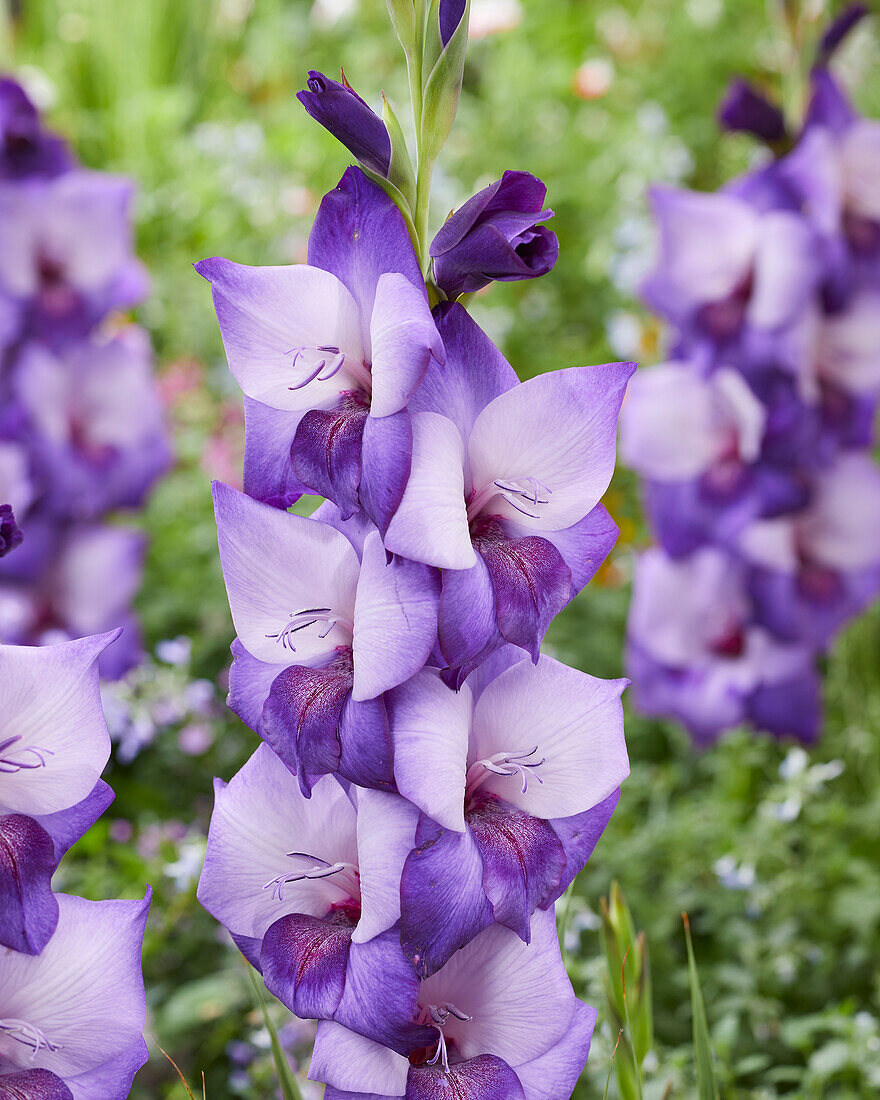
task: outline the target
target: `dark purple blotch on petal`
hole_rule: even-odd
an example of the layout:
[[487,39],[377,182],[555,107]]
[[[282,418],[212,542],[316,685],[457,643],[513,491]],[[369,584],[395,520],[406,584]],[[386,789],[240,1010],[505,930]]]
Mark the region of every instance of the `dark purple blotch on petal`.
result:
[[360,508],[358,489],[361,477],[361,447],[365,424],[369,415],[369,401],[363,394],[353,392],[344,394],[336,407],[329,410],[312,410],[306,413],[298,425],[291,448],[292,469],[296,478],[312,492],[324,496],[338,506],[343,519],[351,518]]
[[343,994],[352,933],[359,917],[359,910],[346,907],[336,907],[323,918],[296,913],[283,916],[269,928],[263,940],[261,955],[261,969],[267,989],[295,1014],[303,1018],[331,1019],[338,1006]]
[[747,132],[768,143],[775,143],[784,139],[786,135],[784,116],[780,108],[768,100],[765,96],[743,79],[739,78],[732,82],[718,111],[718,117],[721,128],[733,132]]
[[484,1054],[468,1060],[452,1063],[446,1071],[442,1065],[412,1065],[408,1073],[407,1086],[404,1100],[525,1100],[524,1090],[517,1074],[505,1061],[493,1055]]
[[493,795],[478,792],[466,810],[466,822],[483,862],[483,889],[492,906],[495,920],[516,932],[526,942],[530,942],[530,918],[537,907],[546,905],[555,894],[566,866],[566,855],[561,842],[548,821],[535,817]]
[[14,515],[11,505],[7,504],[0,504],[0,559],[18,547],[23,542],[23,535]]
[[0,1100],[74,1100],[73,1094],[63,1080],[53,1073],[45,1069],[36,1068],[0,1075]]
[[58,905],[51,888],[51,879],[58,863],[52,838],[32,817],[19,814],[0,816],[0,945],[31,955],[39,954],[51,938],[58,921]]
[[367,168],[381,176],[387,176],[391,158],[391,141],[383,121],[350,86],[333,80],[311,69],[308,80],[308,88],[297,93],[297,97],[311,117],[327,129]]

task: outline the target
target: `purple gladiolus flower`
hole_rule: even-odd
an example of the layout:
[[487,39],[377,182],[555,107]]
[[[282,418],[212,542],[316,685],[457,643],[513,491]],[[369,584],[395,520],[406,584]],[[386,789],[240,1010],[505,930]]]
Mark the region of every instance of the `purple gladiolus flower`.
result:
[[618,530],[598,502],[608,486],[614,464],[617,417],[633,364],[611,364],[558,371],[518,384],[511,368],[458,304],[442,310],[438,323],[447,351],[446,369],[431,368],[411,404],[413,443],[411,473],[401,500],[383,539],[388,551],[444,570],[439,612],[439,643],[453,682],[458,683],[487,655],[506,641],[524,648],[536,661],[540,644],[552,618],[583,588],[612,547]]
[[446,354],[430,314],[426,291],[403,219],[392,200],[354,168],[323,201],[310,241],[309,264],[270,268],[249,268],[216,258],[196,264],[197,271],[210,281],[230,368],[249,401],[249,452],[246,458],[245,491],[277,506],[292,503],[305,488],[329,497],[347,518],[363,506],[382,528],[400,499],[409,468],[410,434],[408,418],[400,416],[433,360],[442,362]]
[[339,83],[314,70],[309,70],[308,88],[297,93],[297,97],[308,113],[338,139],[364,167],[383,177],[387,177],[391,159],[391,141],[384,123],[348,84],[343,73],[343,83]]
[[44,949],[58,921],[58,907],[49,881],[64,851],[89,828],[113,797],[99,778],[109,756],[110,745],[98,688],[98,657],[119,632],[42,648],[0,646],[0,916],[0,944],[33,955]]
[[[341,1020],[357,1030],[373,1031],[372,1016],[386,1016],[396,996],[402,1004],[414,995],[418,982],[399,944],[400,872],[406,857],[405,830],[393,827],[395,817],[411,823],[418,813],[398,796],[363,790],[347,794],[331,776],[319,778],[309,798],[304,797],[295,778],[268,746],[263,745],[228,785],[215,781],[215,805],[199,892],[200,903],[229,929],[238,947],[262,973],[268,989],[299,1016]],[[356,1002],[351,988],[375,967],[383,967],[383,980],[361,988]],[[399,1026],[410,1023],[403,1015]]]
[[450,216],[434,238],[429,252],[433,260],[434,280],[449,298],[477,291],[494,280],[514,281],[538,277],[550,271],[558,258],[558,241],[555,235],[540,223],[553,216],[553,211],[543,208],[547,188],[539,179],[525,172],[507,171],[502,178],[481,191]]
[[335,507],[326,503],[311,520],[291,515],[256,501],[219,483],[214,489],[221,560],[238,641],[230,688],[231,707],[273,747],[287,766],[297,774],[305,794],[320,774],[336,773],[363,786],[393,789],[390,734],[382,694],[422,669],[436,643],[439,580],[432,569],[412,561],[388,561],[379,533],[364,521],[342,522]]
[[8,504],[0,504],[0,559],[17,548],[23,540],[23,534],[16,521],[12,506]]
[[58,917],[56,933],[37,957],[7,952],[0,962],[0,1099],[12,1100],[126,1100],[135,1074],[148,1057],[142,1034],[145,1021],[145,999],[140,960],[142,940],[150,899],[149,890],[144,901],[90,901],[63,894],[57,895]]
[[493,920],[507,926],[528,942],[533,911],[551,906],[585,864],[616,803],[619,786],[629,772],[620,696],[628,681],[601,681],[542,656],[535,667],[509,646],[504,669],[476,694],[466,683],[457,694],[446,687],[435,671],[426,669],[388,694],[397,789],[423,813],[413,825],[411,848],[401,879],[402,944],[422,976],[432,974]]
[[19,84],[8,77],[0,78],[0,179],[20,179],[28,177],[53,177],[71,168],[73,163],[71,155],[62,139],[44,130],[35,107]]
[[737,79],[732,83],[718,112],[718,118],[722,128],[730,131],[750,133],[764,141],[771,144],[781,141],[786,137],[786,127],[783,113],[779,107],[771,102],[762,94],[742,79]]
[[411,1003],[411,1018],[420,1024],[420,1033],[402,1042],[391,1036],[376,1043],[329,1021],[319,1024],[309,1077],[327,1083],[327,1100],[390,1100],[393,1096],[413,1100],[454,1097],[464,1100],[521,1100],[534,1096],[569,1097],[586,1061],[597,1013],[575,998],[561,960],[553,914],[541,912],[534,917],[532,942],[526,946],[510,930],[496,926],[483,932],[433,976],[421,982]]

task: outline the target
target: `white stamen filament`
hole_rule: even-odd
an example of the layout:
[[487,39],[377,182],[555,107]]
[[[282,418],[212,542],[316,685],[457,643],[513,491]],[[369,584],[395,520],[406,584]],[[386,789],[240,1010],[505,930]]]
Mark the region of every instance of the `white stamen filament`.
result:
[[433,1004],[429,1005],[427,1010],[423,1009],[420,1015],[420,1022],[425,1024],[429,1023],[438,1031],[438,1039],[437,1048],[434,1054],[425,1064],[434,1066],[440,1061],[445,1072],[449,1072],[448,1053],[444,1029],[448,1022],[450,1016],[462,1022],[470,1022],[473,1018],[460,1010],[453,1004],[446,1002],[439,1006]]
[[53,1043],[40,1028],[26,1021],[15,1018],[0,1019],[0,1033],[8,1034],[11,1038],[24,1045],[32,1048],[31,1059],[32,1061],[41,1049],[45,1049],[51,1052],[61,1049],[60,1044]]
[[353,624],[348,620],[335,614],[331,608],[308,608],[290,612],[289,619],[284,627],[276,633],[266,635],[267,638],[273,639],[283,648],[292,653],[297,652],[292,637],[295,633],[321,623],[321,628],[318,632],[318,637],[322,639],[326,638],[336,625],[341,625],[353,632]]
[[315,381],[322,382],[328,381],[335,377],[343,367],[365,393],[370,395],[372,386],[371,372],[367,365],[348,355],[338,347],[332,345],[302,346],[293,348],[285,354],[292,355],[291,368],[303,370],[302,377],[294,384],[289,386],[290,391],[304,388]]
[[360,899],[360,886],[359,871],[356,864],[341,861],[333,864],[316,856],[305,853],[290,852],[287,857],[307,861],[311,866],[298,871],[285,872],[264,884],[263,890],[272,889],[273,900],[283,901],[283,889],[286,884],[307,880],[333,879],[333,885],[339,888],[344,894],[355,899]]
[[530,750],[514,752],[501,752],[475,762],[468,769],[466,780],[466,796],[473,795],[491,774],[508,777],[518,775],[522,778],[522,794],[527,793],[529,779],[533,778],[542,784],[544,780],[534,771],[546,762],[545,756],[538,760],[530,759],[538,753],[538,745]]
[[0,742],[0,774],[11,774],[24,770],[32,770],[47,766],[47,757],[55,755],[52,750],[37,747],[25,746],[13,751],[12,747],[23,738],[19,735],[8,738]]
[[528,476],[508,479],[498,479],[476,492],[468,504],[467,517],[469,522],[482,512],[493,498],[500,496],[521,513],[532,518],[539,518],[538,510],[540,506],[549,503],[549,498],[552,494],[552,490],[537,478]]

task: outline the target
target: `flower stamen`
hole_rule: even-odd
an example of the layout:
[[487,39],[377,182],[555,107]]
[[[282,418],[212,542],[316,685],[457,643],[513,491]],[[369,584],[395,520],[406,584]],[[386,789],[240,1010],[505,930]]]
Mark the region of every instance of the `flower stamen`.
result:
[[14,752],[9,751],[13,745],[22,740],[21,735],[16,735],[0,742],[0,774],[12,774],[24,770],[32,770],[47,766],[47,757],[55,755],[52,750],[37,747],[25,746],[19,749],[17,759]]
[[52,1042],[41,1029],[26,1021],[15,1018],[0,1019],[0,1033],[7,1034],[13,1039],[22,1044],[31,1048],[31,1059],[32,1061],[42,1048],[52,1052],[61,1050],[61,1045]]
[[542,785],[544,779],[534,771],[546,762],[546,757],[536,760],[532,759],[538,752],[537,744],[532,750],[513,752],[502,752],[474,762],[468,770],[466,781],[466,795],[472,795],[485,781],[492,774],[508,777],[518,775],[522,778],[521,793],[527,793],[529,779],[532,778]]

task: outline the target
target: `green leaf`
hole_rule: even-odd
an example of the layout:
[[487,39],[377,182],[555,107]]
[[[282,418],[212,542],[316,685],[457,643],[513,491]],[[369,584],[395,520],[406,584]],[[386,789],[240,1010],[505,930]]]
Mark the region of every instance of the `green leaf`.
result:
[[273,1058],[283,1100],[303,1100],[301,1091],[284,1053],[274,1024],[270,1017],[260,983],[251,970],[250,976],[263,1016],[266,1028],[269,1033]]
[[704,1003],[692,943],[688,917],[682,913],[687,944],[689,981],[691,995],[693,1040],[699,1100],[720,1100],[720,1096],[714,1066],[714,1056],[711,1047]]
[[408,57],[414,53],[416,44],[416,16],[414,0],[386,0],[387,6],[393,27],[400,43]]
[[416,179],[403,132],[398,120],[390,104],[383,93],[383,119],[389,134],[392,150],[388,173],[389,180],[402,194],[411,208],[415,202],[416,192]]
[[456,115],[460,98],[465,57],[467,45],[470,4],[468,0],[461,21],[446,46],[442,51],[424,85],[420,151],[425,163],[431,164],[435,162],[449,135]]

